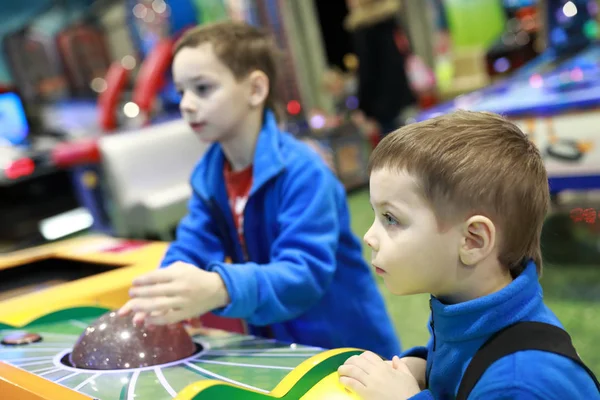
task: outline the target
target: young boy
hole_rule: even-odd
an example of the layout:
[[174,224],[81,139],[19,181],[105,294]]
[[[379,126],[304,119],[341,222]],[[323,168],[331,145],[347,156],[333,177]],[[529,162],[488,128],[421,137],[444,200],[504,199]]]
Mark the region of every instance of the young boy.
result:
[[382,297],[369,267],[362,258],[361,242],[352,234],[344,188],[320,157],[313,150],[290,135],[279,130],[275,115],[276,47],[271,38],[260,30],[242,23],[223,22],[194,28],[182,36],[174,50],[173,75],[175,83],[182,95],[181,112],[201,141],[214,142],[197,166],[191,177],[193,191],[188,214],[179,225],[176,240],[170,246],[158,270],[136,279],[130,293],[132,298],[121,310],[121,315],[134,311],[134,319],[151,325],[175,323],[211,312],[219,316],[244,319],[252,334],[271,337],[284,341],[330,348],[351,346],[368,349],[391,357],[400,347]]
[[[546,171],[538,150],[514,124],[493,113],[460,111],[404,127],[384,139],[375,150],[370,161],[370,197],[376,218],[363,239],[372,250],[372,264],[391,292],[397,295],[431,293],[430,341],[426,347],[414,348],[388,362],[369,352],[351,358],[339,368],[340,382],[366,399],[455,399],[466,369],[479,347],[502,329],[519,322],[534,321],[561,327],[559,320],[544,304],[538,277],[542,269],[540,243],[541,229],[549,205],[549,191]],[[600,396],[591,375],[580,365],[564,356],[545,351],[527,350],[507,355],[490,365],[472,389],[469,399],[598,399]]]

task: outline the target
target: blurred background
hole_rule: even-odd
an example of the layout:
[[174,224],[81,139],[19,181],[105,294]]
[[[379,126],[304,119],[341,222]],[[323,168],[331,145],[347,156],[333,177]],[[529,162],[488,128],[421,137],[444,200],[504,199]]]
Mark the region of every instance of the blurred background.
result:
[[[543,233],[545,271],[542,281],[548,303],[565,324],[584,360],[596,371],[600,371],[600,352],[594,342],[600,333],[600,250],[598,212],[600,205],[600,96],[599,2],[595,0],[64,0],[21,0],[2,3],[0,17],[0,257],[91,232],[126,238],[172,240],[177,222],[186,213],[190,172],[205,150],[178,115],[178,98],[171,81],[170,71],[172,43],[189,27],[225,19],[242,20],[271,29],[285,54],[280,85],[286,113],[285,127],[324,155],[348,190],[355,232],[362,238],[373,218],[368,199],[366,165],[370,153],[384,135],[398,127],[460,108],[500,112],[518,123],[541,149],[547,164],[553,202]],[[428,296],[394,298],[381,286],[405,346],[424,344],[427,339]],[[4,291],[1,298],[13,297],[14,292]]]

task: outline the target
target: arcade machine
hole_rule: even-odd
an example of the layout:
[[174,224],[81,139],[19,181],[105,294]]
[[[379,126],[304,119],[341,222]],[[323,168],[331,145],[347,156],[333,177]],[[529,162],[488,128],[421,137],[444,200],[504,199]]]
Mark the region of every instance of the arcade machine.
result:
[[[55,12],[67,12],[61,8],[53,9],[34,18],[26,27],[6,36],[4,50],[16,85],[29,112],[33,137],[39,138],[28,149],[39,156],[41,151],[50,166],[69,175],[75,187],[75,194],[80,203],[85,205],[97,229],[107,229],[103,222],[106,218],[104,210],[95,206],[97,198],[101,196],[100,189],[96,184],[98,154],[92,143],[101,133],[97,123],[95,102],[91,97],[90,83],[104,75],[109,62],[108,52],[103,33],[91,18],[81,17],[70,26],[47,22],[56,20]],[[75,149],[68,149],[71,142],[78,142]],[[44,138],[45,148],[40,148],[40,138]]]
[[569,1],[563,1],[539,2],[539,12],[544,22],[540,27],[539,37],[546,43],[546,48],[539,56],[515,72],[514,77],[525,80],[530,78],[532,74],[549,72],[554,70],[560,65],[571,60],[584,50],[588,49],[592,43],[598,39],[598,25],[597,21],[598,11],[598,0],[585,0]]
[[136,242],[98,236],[74,239],[40,248],[36,253],[0,259],[0,391],[3,399],[72,400],[132,400],[136,398],[158,400],[176,398],[189,400],[220,399],[358,399],[339,385],[337,369],[348,357],[361,353],[359,349],[346,348],[329,350],[223,330],[207,324],[199,327],[180,324],[150,329],[134,325],[130,316],[120,317],[113,311],[127,301],[131,279],[154,268],[166,250],[167,242]]
[[[83,197],[96,195],[84,185],[84,178],[91,173],[86,166],[71,168],[69,163],[54,154],[55,150],[72,139],[71,132],[64,129],[70,120],[85,124],[85,114],[80,112],[74,113],[65,121],[54,115],[47,116],[48,107],[53,107],[73,95],[70,76],[62,69],[62,61],[69,47],[67,42],[59,48],[51,32],[38,29],[34,23],[6,35],[3,40],[4,50],[16,88],[2,94],[3,122],[10,126],[13,132],[3,132],[3,136],[10,137],[0,151],[3,171],[0,178],[2,189],[3,211],[7,216],[2,228],[3,252],[58,239],[70,234],[89,228],[95,216],[80,206]],[[90,54],[82,54],[79,58],[85,58]],[[90,160],[95,161],[93,151]]]
[[514,76],[490,88],[462,96],[450,102],[422,113],[417,120],[422,120],[448,112],[458,108],[496,112],[507,116],[521,126],[544,153],[551,191],[555,194],[565,190],[588,190],[600,188],[600,144],[596,130],[600,120],[598,109],[600,102],[600,48],[598,44],[597,23],[595,19],[598,10],[596,2],[580,0],[576,1],[552,0],[547,3],[546,21],[549,47],[532,65],[526,65],[524,72],[518,70]]
[[59,136],[53,136],[33,128],[32,117],[28,114],[18,93],[14,91],[6,91],[0,94],[0,123],[3,128],[0,134],[0,213],[2,221],[0,225],[0,254],[58,239],[89,228],[92,224],[92,217],[86,209],[80,207],[71,172],[57,165],[51,157],[52,149],[64,139]]

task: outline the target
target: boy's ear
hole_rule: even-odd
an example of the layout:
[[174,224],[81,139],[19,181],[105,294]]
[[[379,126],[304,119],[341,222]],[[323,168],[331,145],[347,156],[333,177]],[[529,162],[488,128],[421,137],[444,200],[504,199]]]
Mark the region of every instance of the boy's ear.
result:
[[256,107],[260,106],[264,104],[268,96],[270,88],[270,84],[269,79],[265,73],[256,69],[255,71],[251,72],[248,78],[249,87],[250,91],[249,96],[249,102],[252,107]]
[[476,264],[490,255],[494,250],[496,243],[496,228],[493,222],[487,217],[480,215],[476,215],[469,218],[463,225],[463,236],[459,252],[459,256],[461,261],[464,265],[471,266]]

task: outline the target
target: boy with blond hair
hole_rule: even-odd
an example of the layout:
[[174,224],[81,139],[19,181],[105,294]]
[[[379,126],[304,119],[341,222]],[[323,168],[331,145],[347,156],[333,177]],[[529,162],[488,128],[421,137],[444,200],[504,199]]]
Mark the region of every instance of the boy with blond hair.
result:
[[370,197],[376,218],[364,238],[372,253],[372,263],[390,291],[397,295],[431,293],[430,339],[427,347],[413,348],[388,363],[369,351],[351,358],[339,369],[341,383],[366,399],[600,399],[597,380],[579,358],[558,319],[544,303],[538,278],[542,269],[540,242],[542,226],[549,206],[549,189],[545,167],[538,150],[515,124],[495,114],[479,112],[460,111],[406,126],[383,139],[372,155],[370,162]]
[[382,297],[370,269],[362,257],[361,243],[352,232],[344,187],[320,157],[306,145],[278,128],[276,114],[277,49],[270,35],[245,23],[221,22],[190,29],[176,44],[173,65],[174,81],[182,96],[180,107],[183,118],[188,122],[200,140],[213,143],[192,173],[191,184],[193,191],[188,214],[179,225],[176,239],[170,246],[158,270],[137,278],[129,294],[133,297],[119,312],[123,315],[133,311],[135,320],[149,324],[168,324],[198,317],[210,311],[219,316],[245,320],[251,334],[285,341],[328,348],[349,346],[364,348],[391,357],[400,347]]

